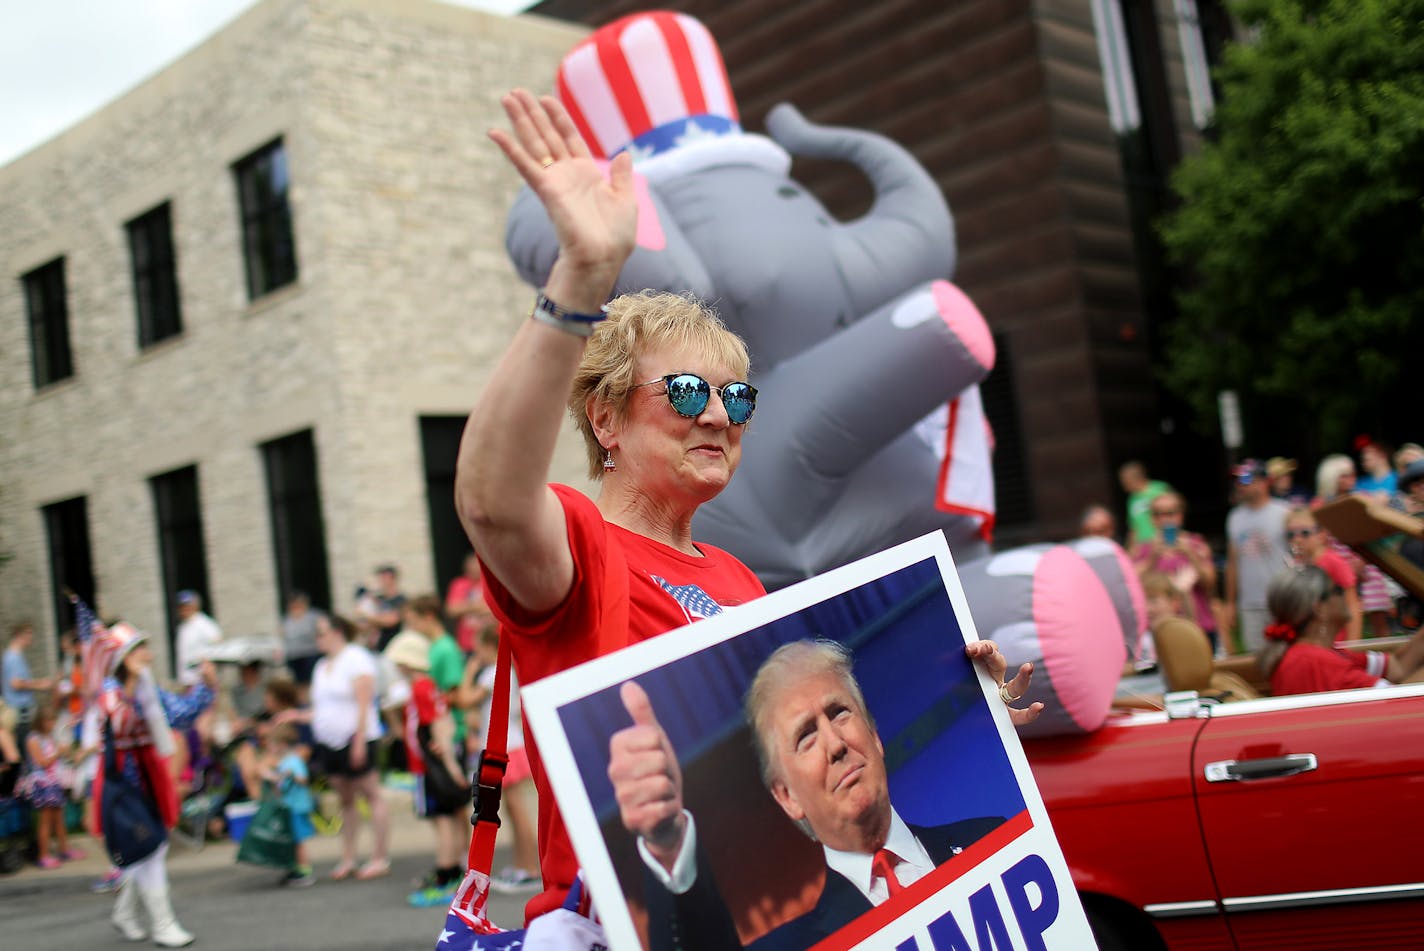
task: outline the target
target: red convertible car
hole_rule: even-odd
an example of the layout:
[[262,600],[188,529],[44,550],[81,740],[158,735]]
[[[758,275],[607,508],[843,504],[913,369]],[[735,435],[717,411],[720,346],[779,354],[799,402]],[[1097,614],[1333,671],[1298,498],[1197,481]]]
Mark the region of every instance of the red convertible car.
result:
[[1117,714],[1093,734],[1024,741],[1054,828],[1103,949],[1313,949],[1424,948],[1424,684],[1210,704],[1193,692],[1166,695],[1166,710]]

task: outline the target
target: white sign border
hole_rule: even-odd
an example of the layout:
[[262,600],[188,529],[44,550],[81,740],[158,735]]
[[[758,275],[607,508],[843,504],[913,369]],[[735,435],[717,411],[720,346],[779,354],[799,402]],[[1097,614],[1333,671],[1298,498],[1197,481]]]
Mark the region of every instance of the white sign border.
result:
[[[926,560],[935,559],[966,644],[980,640],[944,534],[936,531],[740,605],[537,681],[520,689],[523,716],[534,732],[551,787],[558,792],[559,807],[611,947],[637,949],[642,947],[594,810],[558,712],[561,706],[614,686]],[[1052,835],[1047,812],[1015,730],[998,695],[998,687],[977,663],[974,669],[1034,828],[1046,832],[1054,847],[1051,863],[1063,908],[1077,908],[1077,915],[1084,916],[1063,857]],[[600,897],[616,899],[610,904],[597,904]]]

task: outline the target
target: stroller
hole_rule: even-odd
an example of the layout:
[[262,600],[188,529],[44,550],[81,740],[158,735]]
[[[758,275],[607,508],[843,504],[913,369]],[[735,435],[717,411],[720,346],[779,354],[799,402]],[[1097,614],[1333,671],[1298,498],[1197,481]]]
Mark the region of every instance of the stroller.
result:
[[187,757],[188,766],[183,771],[183,778],[190,789],[180,802],[179,817],[173,835],[175,839],[197,850],[202,849],[209,835],[209,830],[215,820],[222,821],[224,808],[233,790],[236,769],[230,760],[230,747],[215,754],[206,750],[195,729],[189,729],[185,734],[185,743],[179,748]]

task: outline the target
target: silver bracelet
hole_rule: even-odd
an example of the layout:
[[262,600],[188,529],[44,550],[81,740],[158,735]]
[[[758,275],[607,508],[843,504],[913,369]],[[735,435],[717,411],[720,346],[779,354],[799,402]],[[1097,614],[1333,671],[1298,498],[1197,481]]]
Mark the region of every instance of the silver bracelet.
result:
[[530,316],[536,320],[576,336],[587,338],[592,334],[597,324],[607,319],[607,306],[600,307],[598,313],[582,313],[569,310],[552,301],[541,287],[536,296],[536,301]]
[[597,323],[577,323],[560,319],[553,314],[536,306],[531,313],[531,318],[539,322],[558,329],[566,333],[583,338],[589,338],[597,327]]

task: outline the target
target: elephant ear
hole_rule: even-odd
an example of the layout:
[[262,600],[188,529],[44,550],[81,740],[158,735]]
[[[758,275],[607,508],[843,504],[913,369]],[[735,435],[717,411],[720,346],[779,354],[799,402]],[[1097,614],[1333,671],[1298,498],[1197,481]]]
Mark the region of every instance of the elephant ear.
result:
[[[616,284],[615,294],[647,289],[684,293],[689,292],[703,299],[712,299],[715,287],[705,266],[662,201],[646,179],[634,172],[634,183],[638,204],[637,243]],[[521,280],[537,288],[545,283],[557,257],[558,245],[554,228],[537,196],[527,186],[521,188],[509,213],[506,226],[506,250]]]

